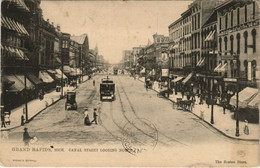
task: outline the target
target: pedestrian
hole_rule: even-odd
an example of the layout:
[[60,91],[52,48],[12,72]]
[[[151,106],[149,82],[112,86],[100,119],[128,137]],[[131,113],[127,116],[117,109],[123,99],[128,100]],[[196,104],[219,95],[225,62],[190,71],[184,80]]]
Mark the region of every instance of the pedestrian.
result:
[[95,86],[95,80],[93,80],[93,86]]
[[5,119],[5,115],[2,111],[1,113],[1,128],[4,128],[2,127],[6,128]]
[[96,110],[98,109],[94,108],[93,117],[94,118],[92,122],[91,122],[92,124],[95,120],[95,124],[97,124],[97,116],[98,116],[96,112]]
[[29,146],[29,143],[32,138],[31,136],[30,138],[30,136],[27,130],[28,130],[25,126],[23,136],[24,145],[26,146]]
[[24,115],[21,115],[21,126],[25,125],[24,124]]
[[84,124],[90,126],[88,125],[92,125],[91,124],[89,117],[88,108],[84,108],[85,112],[84,110]]
[[10,116],[9,112],[5,112],[5,121],[6,125],[10,125],[11,120],[10,122]]

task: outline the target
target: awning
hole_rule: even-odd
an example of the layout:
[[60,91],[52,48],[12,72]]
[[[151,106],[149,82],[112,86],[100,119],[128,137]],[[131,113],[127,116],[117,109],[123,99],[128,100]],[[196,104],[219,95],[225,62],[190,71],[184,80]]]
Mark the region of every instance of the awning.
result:
[[225,72],[226,70],[227,63],[225,63],[222,67],[218,69],[218,72]]
[[1,81],[3,84],[4,85],[7,87],[9,87],[15,83],[15,82],[8,79],[4,76],[1,76]]
[[10,18],[2,16],[1,18],[1,22],[2,26],[10,30],[16,31],[16,32],[27,35],[28,37],[29,35],[29,34],[22,24],[17,22]]
[[259,93],[257,93],[255,97],[249,102],[248,107],[254,109],[258,109],[259,107]]
[[18,8],[23,10],[29,12],[29,9],[26,5],[23,0],[3,0],[11,3],[12,3]]
[[69,74],[71,72],[71,68],[70,67],[66,65],[66,66],[63,67],[63,71],[64,73]]
[[[36,88],[35,87],[33,83],[26,77],[26,89],[32,90]],[[14,74],[16,78],[17,76],[17,80],[18,78],[23,84],[23,86],[25,82],[24,79],[24,75],[22,74],[15,74]]]
[[39,71],[39,78],[45,83],[50,83],[54,82],[54,80],[47,72],[43,71]]
[[25,89],[23,88],[25,88],[23,83],[17,78],[12,74],[7,74],[9,75],[3,75],[10,81],[16,82],[14,84],[7,89],[5,90],[8,92],[19,92],[23,90]]
[[211,31],[208,35],[204,41],[210,41],[214,40],[214,38],[215,30],[213,31]]
[[82,74],[82,70],[79,69],[81,68],[76,68],[76,72],[79,76],[80,75]]
[[178,77],[172,80],[172,82],[176,83],[177,82],[183,79],[183,77],[179,76]]
[[191,78],[193,74],[191,73],[181,82],[184,84],[186,84]]
[[214,72],[218,72],[220,67],[221,67],[222,63],[220,63],[214,70]]
[[[255,88],[247,87],[240,92],[239,93],[239,102],[238,104],[239,108],[246,108],[250,102],[254,99],[257,94],[258,94],[259,90]],[[237,95],[233,95],[235,96],[231,97],[230,101],[230,105],[235,106],[236,106],[237,98],[236,100]],[[252,104],[254,104],[253,101]]]
[[31,80],[35,85],[39,85],[43,83],[41,80],[31,73],[28,73],[26,74],[30,81]]
[[179,48],[178,44],[175,44],[172,49],[176,49]]
[[15,59],[20,60],[29,60],[27,56],[25,56],[24,52],[22,50],[15,48],[7,46],[2,46],[3,49],[15,56]]
[[56,69],[57,74],[55,75],[59,74],[61,79],[61,75],[63,74],[63,79],[67,79],[67,76],[63,73],[62,72],[60,69]]
[[203,58],[201,58],[199,62],[198,62],[196,66],[199,67],[203,66],[203,65],[205,61],[205,57]]
[[208,38],[207,41],[213,41],[214,40],[214,36],[216,31],[214,30]]
[[145,73],[145,68],[144,68],[139,72],[141,73]]
[[75,68],[71,68],[71,71],[69,75],[72,76],[77,76],[77,73]]
[[49,70],[46,71],[52,74],[55,74],[58,73],[54,70],[49,69]]

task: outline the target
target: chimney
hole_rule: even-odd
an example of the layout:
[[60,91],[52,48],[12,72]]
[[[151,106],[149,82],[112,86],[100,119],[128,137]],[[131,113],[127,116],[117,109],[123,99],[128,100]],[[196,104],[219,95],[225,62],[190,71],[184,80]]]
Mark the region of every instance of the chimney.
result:
[[57,24],[57,29],[60,33],[61,29],[60,31],[60,26],[61,25]]

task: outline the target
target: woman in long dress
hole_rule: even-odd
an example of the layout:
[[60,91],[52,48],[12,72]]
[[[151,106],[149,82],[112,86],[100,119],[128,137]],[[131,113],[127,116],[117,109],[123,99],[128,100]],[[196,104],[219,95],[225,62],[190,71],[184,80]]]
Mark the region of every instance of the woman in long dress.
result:
[[92,124],[91,123],[89,117],[88,108],[85,108],[84,115],[84,124],[88,126]]

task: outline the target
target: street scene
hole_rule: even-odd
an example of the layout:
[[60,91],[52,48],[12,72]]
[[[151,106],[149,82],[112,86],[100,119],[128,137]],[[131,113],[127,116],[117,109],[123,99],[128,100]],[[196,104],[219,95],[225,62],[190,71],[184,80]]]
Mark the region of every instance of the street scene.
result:
[[[1,124],[1,163],[7,166],[171,166],[198,167],[235,167],[239,166],[250,167],[259,165],[259,39],[259,0],[217,0],[171,1],[124,2],[60,1],[56,2],[23,0],[16,1],[4,0],[1,5]],[[139,16],[144,7],[151,16]],[[179,9],[172,13],[171,5]],[[52,13],[55,7],[61,9]],[[61,164],[60,158],[64,158]]]

